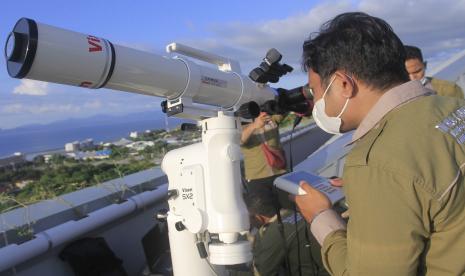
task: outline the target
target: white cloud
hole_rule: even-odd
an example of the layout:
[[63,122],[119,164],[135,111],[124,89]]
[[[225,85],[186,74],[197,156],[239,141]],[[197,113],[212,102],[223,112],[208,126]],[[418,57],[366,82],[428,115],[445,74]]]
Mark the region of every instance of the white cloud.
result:
[[22,79],[20,85],[16,86],[13,91],[13,94],[27,95],[36,96],[44,96],[48,94],[49,90],[48,83],[46,82],[39,81],[26,79]]
[[345,0],[337,1],[324,1],[306,12],[295,14],[283,19],[265,21],[257,23],[244,22],[219,25],[213,27],[214,36],[210,38],[187,42],[196,47],[239,60],[242,64],[258,64],[269,48],[277,48],[283,55],[283,61],[289,64],[293,64],[294,68],[299,71],[302,43],[312,32],[316,32],[324,22],[343,12],[360,11],[382,18],[388,22],[404,43],[415,45],[421,48],[425,57],[435,63],[441,63],[459,50],[465,48],[465,0],[446,0],[442,1],[430,0],[413,1],[397,0],[388,1],[364,0],[357,2]]
[[21,104],[8,104],[10,105],[5,105],[2,109],[2,113],[21,113],[21,112],[23,109],[23,105]]
[[344,12],[354,9],[350,1],[342,0],[344,1],[328,1],[318,5],[308,11],[293,15],[283,19],[264,21],[258,23],[242,22],[227,23],[222,25],[218,25],[211,27],[215,37],[194,41],[187,42],[197,48],[204,49],[228,57],[239,60],[242,64],[250,62],[257,65],[268,49],[273,48],[277,49],[282,53],[284,57],[283,61],[287,63],[300,64],[302,44],[309,34],[318,30],[321,24],[338,14]]
[[122,105],[120,103],[112,102],[108,103],[108,106],[114,108],[120,107]]
[[70,104],[35,104],[31,105],[21,104],[11,104],[5,105],[2,109],[2,113],[13,114],[22,114],[26,113],[31,114],[57,113],[76,113],[80,112],[82,108],[78,106]]
[[160,101],[150,101],[146,102],[143,106],[142,105],[143,109],[147,109],[160,108]]
[[427,0],[416,1],[393,0],[382,4],[376,1],[370,0],[363,0],[358,6],[359,9],[384,19],[392,26],[396,32],[406,44],[413,44],[421,47],[426,57],[430,57],[452,49],[465,48],[465,27],[465,0],[445,0],[441,1]]
[[33,104],[17,103],[7,104],[0,108],[0,114],[39,114],[52,113],[57,115],[57,118],[61,118],[66,117],[71,113],[75,114],[79,113],[88,112],[95,113],[95,111],[100,111],[104,112],[107,107],[116,107],[121,105],[118,103],[110,102],[103,104],[100,100],[96,99],[97,100],[88,101],[81,104],[61,103],[45,103]]
[[92,101],[86,102],[83,107],[89,109],[98,109],[102,107],[102,102],[101,104],[100,100],[94,100]]

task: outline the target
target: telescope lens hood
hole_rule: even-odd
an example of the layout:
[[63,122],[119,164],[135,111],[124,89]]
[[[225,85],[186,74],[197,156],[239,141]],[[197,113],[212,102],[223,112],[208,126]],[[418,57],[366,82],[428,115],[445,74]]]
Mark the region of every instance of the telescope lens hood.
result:
[[7,70],[10,76],[14,78],[23,78],[29,73],[35,57],[37,49],[38,31],[37,25],[35,21],[27,18],[21,18],[16,24],[13,30],[9,35],[5,44],[4,53],[7,64]]

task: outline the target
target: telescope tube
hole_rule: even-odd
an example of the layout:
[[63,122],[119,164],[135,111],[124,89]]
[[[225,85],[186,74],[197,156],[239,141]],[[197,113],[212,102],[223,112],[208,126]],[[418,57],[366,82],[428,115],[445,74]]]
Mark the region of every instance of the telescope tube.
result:
[[75,32],[36,22],[31,19],[23,18],[18,21],[7,39],[4,52],[7,63],[7,70],[10,76],[16,78],[24,78],[62,84],[96,89],[105,88],[165,98],[172,100],[182,96],[191,98],[193,103],[204,104],[217,107],[237,109],[240,105],[249,101],[256,101],[260,104],[275,97],[274,90],[268,87],[259,87],[248,78],[234,72],[225,72],[217,69],[199,65],[184,58],[170,58],[114,44],[105,39],[90,35]]

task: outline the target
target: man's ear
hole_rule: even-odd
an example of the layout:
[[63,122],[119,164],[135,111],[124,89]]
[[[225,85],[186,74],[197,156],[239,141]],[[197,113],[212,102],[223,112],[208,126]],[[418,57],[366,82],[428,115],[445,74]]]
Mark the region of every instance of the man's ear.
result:
[[356,83],[355,79],[348,74],[343,71],[338,70],[335,74],[336,74],[340,81],[340,89],[342,89],[342,96],[346,98],[351,98],[355,96],[356,88]]

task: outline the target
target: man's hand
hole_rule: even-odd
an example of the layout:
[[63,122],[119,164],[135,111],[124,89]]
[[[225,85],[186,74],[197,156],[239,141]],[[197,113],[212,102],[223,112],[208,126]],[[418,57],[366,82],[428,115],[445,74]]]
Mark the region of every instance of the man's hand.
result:
[[259,116],[253,120],[255,121],[251,123],[246,125],[242,130],[241,139],[241,145],[242,145],[246,144],[249,139],[252,135],[256,129],[259,129],[265,126],[265,124],[271,121],[271,116],[264,112],[261,112]]
[[307,221],[307,222],[311,223],[317,214],[327,209],[331,208],[331,203],[329,199],[321,192],[315,189],[306,182],[302,180],[299,185],[307,194],[303,195],[291,196],[291,200],[293,200],[297,205],[301,213]]
[[265,112],[261,112],[259,116],[256,118],[255,119],[253,123],[254,124],[254,128],[257,129],[264,127],[264,125],[270,121],[271,120],[271,116],[270,116],[266,113]]
[[343,179],[338,177],[333,177],[329,179],[329,181],[332,186],[339,187],[343,187]]
[[[332,186],[339,187],[343,187],[343,179],[338,177],[333,177],[329,179],[329,181]],[[341,217],[345,219],[349,218],[349,210],[347,209],[346,211],[341,214]],[[345,204],[346,206],[344,207],[347,207],[347,203]]]

